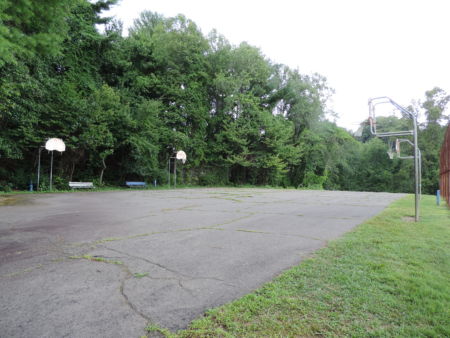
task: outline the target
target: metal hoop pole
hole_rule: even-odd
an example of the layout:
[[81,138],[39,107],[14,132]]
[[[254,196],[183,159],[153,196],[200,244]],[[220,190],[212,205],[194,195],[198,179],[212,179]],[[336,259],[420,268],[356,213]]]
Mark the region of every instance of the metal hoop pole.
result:
[[51,164],[50,179],[50,191],[52,191],[52,175],[53,159],[53,152],[52,150],[51,159]]
[[418,144],[417,129],[417,125],[416,116],[413,115],[412,118],[413,118],[414,134],[414,160],[415,182],[415,222],[419,222],[419,202],[418,198],[419,192],[419,177],[418,172],[419,168],[418,161]]
[[[407,142],[413,146],[414,146],[414,143],[407,139],[397,139],[397,157],[400,159],[412,159],[415,157],[413,156],[400,156],[400,143],[403,142]],[[422,192],[421,175],[422,177],[421,156],[421,152],[419,148],[417,148],[418,154],[419,175],[419,199],[421,199]]]
[[421,178],[422,174],[421,161],[421,154],[420,149],[418,149],[419,165],[419,199],[421,199],[422,191]]
[[169,156],[169,166],[168,181],[168,189],[170,189],[170,163],[171,159]]
[[37,189],[35,190],[39,191],[40,177],[40,165],[41,153],[42,149],[43,148],[39,147],[39,151],[38,164],[38,168],[37,185]]

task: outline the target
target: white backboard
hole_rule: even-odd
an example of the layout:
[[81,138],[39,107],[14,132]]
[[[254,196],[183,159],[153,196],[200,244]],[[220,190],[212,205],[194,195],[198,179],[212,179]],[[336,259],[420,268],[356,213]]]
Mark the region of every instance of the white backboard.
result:
[[66,148],[64,142],[60,139],[56,138],[52,138],[47,141],[45,145],[45,149],[52,151],[56,150],[60,152],[66,151],[65,150]]

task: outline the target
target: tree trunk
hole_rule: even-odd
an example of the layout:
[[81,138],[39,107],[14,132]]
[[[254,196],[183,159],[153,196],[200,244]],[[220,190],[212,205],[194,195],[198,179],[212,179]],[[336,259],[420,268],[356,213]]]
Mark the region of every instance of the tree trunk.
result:
[[75,161],[72,162],[71,174],[70,172],[69,182],[72,182],[72,179],[75,167]]
[[60,160],[59,175],[57,176],[61,177],[63,172],[63,163],[62,152],[60,153],[61,155]]
[[103,161],[104,168],[102,170],[100,178],[100,182],[99,183],[101,187],[102,184],[102,180],[104,171],[106,168],[105,161],[103,158],[102,163]]

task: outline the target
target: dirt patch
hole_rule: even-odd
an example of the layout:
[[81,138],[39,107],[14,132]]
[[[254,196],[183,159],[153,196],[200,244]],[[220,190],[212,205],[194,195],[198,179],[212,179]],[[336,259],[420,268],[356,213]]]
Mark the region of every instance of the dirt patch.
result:
[[[0,195],[0,206],[8,206],[15,205],[13,206],[22,205],[44,205],[48,203],[42,203],[42,198],[46,195],[44,194],[40,194],[38,199],[37,197],[36,199],[37,195],[31,193],[29,194],[6,195]],[[46,194],[50,196],[52,195],[50,194]]]
[[16,197],[18,196],[0,196],[0,206],[8,205],[12,205],[16,203],[18,198]]
[[403,221],[410,222],[415,222],[415,217],[413,216],[403,216],[402,219]]

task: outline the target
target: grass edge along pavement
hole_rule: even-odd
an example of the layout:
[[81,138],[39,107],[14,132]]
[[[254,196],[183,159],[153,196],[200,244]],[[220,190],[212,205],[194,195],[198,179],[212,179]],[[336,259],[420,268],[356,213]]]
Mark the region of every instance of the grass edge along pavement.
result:
[[286,271],[254,292],[219,308],[208,310],[204,316],[192,322],[187,329],[174,334],[150,324],[147,331],[159,331],[172,338],[203,337],[403,337],[450,337],[450,213],[445,206],[437,206],[435,196],[424,196],[420,202],[420,223],[411,222],[414,210],[414,195],[409,195],[394,202],[385,210],[338,239],[329,241],[327,245],[305,260],[298,266]]

